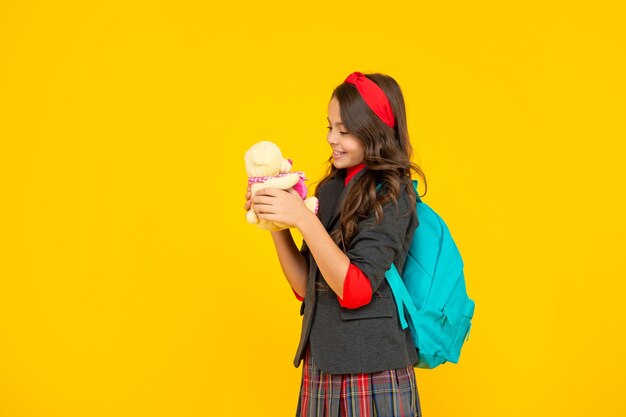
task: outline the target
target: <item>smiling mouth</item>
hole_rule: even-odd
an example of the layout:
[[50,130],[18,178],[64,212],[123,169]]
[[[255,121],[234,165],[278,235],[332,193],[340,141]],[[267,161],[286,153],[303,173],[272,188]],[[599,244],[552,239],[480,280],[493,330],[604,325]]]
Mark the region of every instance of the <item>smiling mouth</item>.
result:
[[333,151],[333,157],[340,157],[346,154],[348,152],[345,152]]

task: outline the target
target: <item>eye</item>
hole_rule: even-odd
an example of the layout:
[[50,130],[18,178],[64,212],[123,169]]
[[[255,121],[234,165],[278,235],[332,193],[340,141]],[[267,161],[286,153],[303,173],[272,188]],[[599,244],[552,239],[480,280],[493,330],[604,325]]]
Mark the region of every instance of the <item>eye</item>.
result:
[[[346,135],[350,133],[348,132],[344,132],[340,131],[339,133],[342,135]],[[332,130],[332,127],[331,126],[327,126],[328,131],[329,130]]]

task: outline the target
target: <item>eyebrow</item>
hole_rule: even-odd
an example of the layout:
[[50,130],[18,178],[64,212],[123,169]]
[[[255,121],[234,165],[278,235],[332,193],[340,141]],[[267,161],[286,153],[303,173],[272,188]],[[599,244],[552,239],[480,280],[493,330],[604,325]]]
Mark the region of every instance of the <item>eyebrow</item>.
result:
[[[339,122],[334,125],[336,126],[346,126],[341,122]],[[327,116],[328,123],[329,122],[330,124],[330,121]]]

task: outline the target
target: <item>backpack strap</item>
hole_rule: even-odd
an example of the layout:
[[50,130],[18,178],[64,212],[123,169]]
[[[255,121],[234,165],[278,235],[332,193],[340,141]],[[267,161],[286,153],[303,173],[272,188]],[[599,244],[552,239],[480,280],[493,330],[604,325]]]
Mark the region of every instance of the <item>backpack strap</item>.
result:
[[413,180],[413,185],[416,192],[416,202],[422,202],[422,201],[419,195],[418,188],[418,182],[417,180]]
[[392,264],[389,270],[385,274],[387,280],[395,300],[402,329],[406,329],[408,325],[405,315],[405,307],[408,314],[416,319],[417,317],[417,310],[394,264]]

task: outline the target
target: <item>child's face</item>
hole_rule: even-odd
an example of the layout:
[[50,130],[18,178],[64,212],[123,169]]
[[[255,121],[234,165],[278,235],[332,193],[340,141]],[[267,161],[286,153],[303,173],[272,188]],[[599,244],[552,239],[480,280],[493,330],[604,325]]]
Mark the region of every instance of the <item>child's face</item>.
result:
[[340,109],[338,100],[334,97],[330,101],[328,108],[328,120],[329,122],[327,140],[333,151],[332,157],[334,166],[339,169],[353,167],[363,162],[364,156],[364,148],[362,142],[354,135],[346,131],[340,117]]

